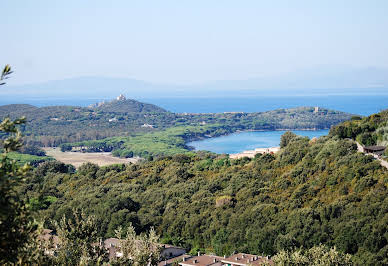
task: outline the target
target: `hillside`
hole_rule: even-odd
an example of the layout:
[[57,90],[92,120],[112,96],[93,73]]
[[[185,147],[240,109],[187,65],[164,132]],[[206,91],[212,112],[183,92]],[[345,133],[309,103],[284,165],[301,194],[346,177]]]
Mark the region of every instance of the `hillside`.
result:
[[[269,154],[250,159],[231,160],[224,156],[217,156],[203,153],[194,155],[176,155],[137,165],[119,165],[100,168],[91,164],[80,167],[76,173],[66,171],[64,167],[49,167],[50,162],[35,169],[34,174],[19,190],[35,203],[34,208],[41,210],[39,216],[50,227],[49,219],[59,220],[63,214],[70,214],[73,207],[81,207],[88,213],[98,216],[101,237],[110,237],[119,225],[124,227],[131,222],[139,232],[147,231],[152,225],[162,237],[164,242],[187,247],[193,253],[199,250],[216,253],[221,256],[235,251],[256,254],[273,254],[283,249],[302,247],[309,248],[320,243],[330,246],[336,246],[340,251],[352,254],[356,265],[387,265],[388,238],[386,231],[388,224],[388,172],[373,157],[358,153],[355,143],[347,138],[339,138],[333,128],[331,135],[314,140],[289,134],[282,136],[282,150],[274,156]],[[366,125],[372,126],[373,116],[364,119]],[[375,128],[379,128],[387,122],[378,120]],[[48,203],[44,201],[45,197],[56,198]],[[350,122],[345,122],[337,127],[345,126]]]
[[122,100],[116,100],[106,103],[105,103],[95,109],[98,111],[114,113],[160,113],[167,112],[167,111],[159,107],[152,104],[143,103],[135,100],[129,99],[126,99]]
[[372,145],[379,145],[388,146],[388,109],[377,114],[372,115],[368,117],[363,118],[359,118],[355,117],[351,120],[339,125],[334,127],[331,133],[341,138],[350,138],[357,141],[362,144],[367,146]]
[[36,110],[40,108],[27,104],[12,104],[8,105],[4,105],[0,106],[0,117],[3,118],[7,116],[18,117],[20,117],[26,114],[35,112]]

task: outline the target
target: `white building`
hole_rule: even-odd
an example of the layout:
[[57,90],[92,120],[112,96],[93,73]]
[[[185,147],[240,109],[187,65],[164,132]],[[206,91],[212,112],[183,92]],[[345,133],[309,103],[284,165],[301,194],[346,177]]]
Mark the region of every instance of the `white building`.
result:
[[126,97],[122,94],[121,94],[115,99],[118,101],[122,101],[126,100]]

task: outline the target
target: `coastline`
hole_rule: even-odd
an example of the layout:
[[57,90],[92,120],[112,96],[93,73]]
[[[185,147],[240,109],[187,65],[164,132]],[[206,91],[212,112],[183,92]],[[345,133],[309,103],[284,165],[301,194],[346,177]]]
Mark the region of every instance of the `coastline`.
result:
[[285,128],[285,129],[279,128],[281,129],[264,130],[256,130],[252,129],[244,130],[238,130],[230,134],[244,132],[261,132],[278,131],[315,131],[326,130],[330,130],[330,128],[304,128],[298,129],[299,128],[293,129]]
[[232,159],[239,159],[244,157],[253,158],[254,158],[256,154],[265,154],[267,153],[272,154],[277,153],[280,149],[280,147],[271,147],[267,148],[257,148],[254,150],[247,150],[240,153],[230,154],[229,153],[229,158]]
[[[184,144],[186,149],[190,151],[194,151],[196,150],[194,146],[187,145],[190,144],[188,143],[215,138],[219,137],[228,136],[236,133],[253,132],[262,132],[283,131],[315,131],[326,130],[330,130],[330,128],[318,128],[320,129],[315,128],[311,128],[291,129],[287,128],[285,129],[279,129],[263,130],[265,129],[259,130],[250,129],[244,130],[237,130],[229,133],[213,136],[206,135],[196,136],[195,137],[186,139]],[[250,150],[246,150],[239,153],[235,153],[232,155],[245,154],[249,154]],[[268,149],[279,148],[277,147],[268,147],[266,148],[257,148],[254,150],[261,149]]]
[[281,131],[315,131],[326,130],[330,130],[330,128],[295,128],[291,129],[287,128],[283,129],[283,128],[274,129],[268,130],[264,129],[260,130],[261,129],[255,130],[257,129],[238,130],[228,133],[215,136],[211,136],[207,135],[198,136],[191,138],[185,139],[185,145],[188,143],[201,140],[218,137],[226,136],[231,135],[236,133],[251,132],[262,132]]

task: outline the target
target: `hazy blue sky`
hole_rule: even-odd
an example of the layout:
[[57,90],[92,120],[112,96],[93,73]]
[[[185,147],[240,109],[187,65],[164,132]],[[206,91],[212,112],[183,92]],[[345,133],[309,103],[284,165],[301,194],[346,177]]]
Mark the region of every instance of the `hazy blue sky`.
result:
[[384,0],[324,0],[320,1],[304,0],[231,1],[193,0],[118,1],[54,0],[20,0],[16,1],[1,1],[0,8],[1,33],[0,50],[0,64],[10,63],[16,72],[9,84],[28,83],[88,75],[128,77],[156,82],[182,83],[201,82],[209,80],[242,79],[266,76],[324,65],[344,65],[352,67],[388,67],[388,1]]

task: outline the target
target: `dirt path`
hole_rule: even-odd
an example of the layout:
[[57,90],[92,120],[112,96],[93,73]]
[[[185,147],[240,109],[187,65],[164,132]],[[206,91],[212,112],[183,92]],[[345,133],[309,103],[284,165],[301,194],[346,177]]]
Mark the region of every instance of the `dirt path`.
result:
[[100,166],[115,164],[126,163],[136,163],[140,158],[129,158],[125,159],[112,156],[111,153],[103,152],[105,153],[92,153],[70,152],[61,152],[59,148],[44,148],[46,154],[53,157],[57,160],[67,164],[72,164],[77,168],[84,163],[89,162],[94,163]]
[[383,167],[387,168],[388,170],[388,162],[379,158],[378,159]]

